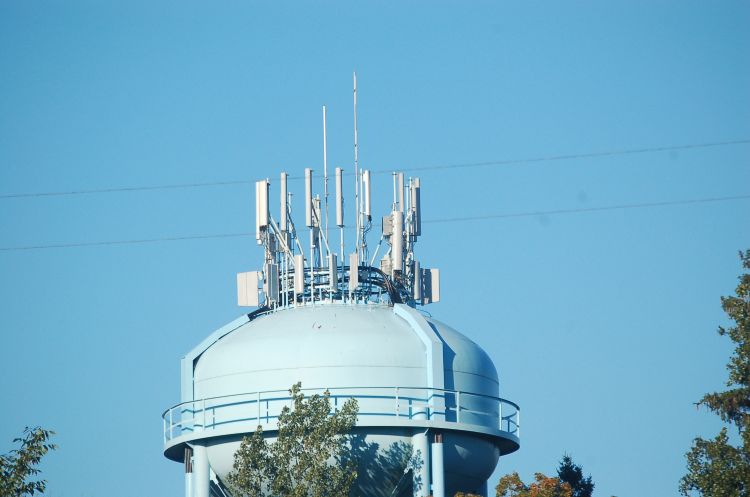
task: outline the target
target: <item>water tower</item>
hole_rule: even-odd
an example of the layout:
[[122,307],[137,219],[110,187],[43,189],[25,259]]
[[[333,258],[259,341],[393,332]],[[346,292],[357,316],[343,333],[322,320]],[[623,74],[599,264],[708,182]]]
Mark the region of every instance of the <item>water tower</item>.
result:
[[[452,496],[458,491],[487,495],[487,479],[495,469],[499,457],[519,449],[519,407],[499,396],[498,374],[491,359],[476,343],[418,308],[440,300],[439,270],[423,267],[415,257],[415,245],[421,234],[420,180],[393,173],[393,197],[388,215],[373,223],[370,171],[359,169],[355,137],[354,204],[350,228],[354,228],[353,252],[345,252],[344,173],[337,167],[333,179],[335,222],[328,226],[329,192],[327,164],[324,157],[322,195],[315,195],[312,169],[304,170],[304,228],[294,225],[286,173],[281,173],[278,184],[279,218],[271,215],[271,184],[268,179],[256,182],[256,241],[264,250],[262,270],[238,273],[238,305],[257,308],[212,333],[182,359],[181,402],[165,411],[163,418],[165,457],[185,464],[186,497],[230,496],[225,483],[241,440],[261,425],[267,437],[273,438],[281,408],[289,403],[289,386],[301,380],[305,393],[330,392],[334,404],[357,398],[360,409],[353,435],[368,455],[360,462],[357,495],[376,497],[411,496]],[[380,232],[378,247],[369,250],[366,237],[375,225]]]

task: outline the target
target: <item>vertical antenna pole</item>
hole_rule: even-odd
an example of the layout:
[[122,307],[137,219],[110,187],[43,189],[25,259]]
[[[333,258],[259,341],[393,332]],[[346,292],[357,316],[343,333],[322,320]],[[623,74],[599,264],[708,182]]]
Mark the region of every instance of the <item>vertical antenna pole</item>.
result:
[[[288,176],[286,172],[282,172],[280,176],[280,228],[282,232],[279,236],[282,236],[286,245],[289,247],[291,238],[289,235],[287,226],[288,220],[288,201],[287,178]],[[283,288],[283,300],[282,305],[285,306],[288,304],[288,261],[289,255],[286,249],[283,254],[282,274]]]
[[324,194],[325,216],[325,239],[328,240],[328,187],[327,164],[327,144],[326,107],[327,106],[323,105],[323,159],[324,181]]
[[315,237],[312,192],[312,168],[305,168],[305,213],[306,225],[310,232],[310,257],[308,265],[310,270],[310,288],[311,302],[314,302],[314,273],[315,263],[314,259],[315,241]]
[[283,231],[287,231],[287,223],[288,211],[287,204],[288,200],[287,191],[287,178],[288,176],[286,172],[282,172],[280,176],[280,229]]
[[360,217],[359,194],[359,179],[358,156],[358,144],[357,121],[357,95],[356,72],[353,72],[353,97],[354,119],[354,143],[355,195],[356,223],[355,227],[356,233],[355,252],[359,254],[360,230]]
[[342,283],[342,301],[343,299],[344,291],[343,286],[344,266],[345,262],[344,255],[344,215],[343,206],[344,208],[343,199],[343,172],[340,168],[336,168],[335,171],[336,206],[336,223],[340,230],[340,252]]

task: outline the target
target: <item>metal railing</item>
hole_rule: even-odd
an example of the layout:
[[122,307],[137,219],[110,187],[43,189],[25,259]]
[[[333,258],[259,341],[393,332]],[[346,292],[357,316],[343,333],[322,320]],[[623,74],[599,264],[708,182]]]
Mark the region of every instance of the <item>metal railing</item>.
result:
[[[374,417],[408,420],[434,420],[457,424],[476,425],[500,430],[520,438],[520,408],[515,403],[501,398],[463,391],[418,387],[345,387],[327,389],[317,388],[301,389],[305,396],[320,395],[329,391],[332,412],[349,399],[356,399],[359,406],[358,421]],[[292,398],[288,390],[274,390],[213,397],[180,403],[166,410],[163,414],[164,443],[184,434],[214,430],[234,424],[273,425],[268,429],[274,429],[284,406],[291,406]]]

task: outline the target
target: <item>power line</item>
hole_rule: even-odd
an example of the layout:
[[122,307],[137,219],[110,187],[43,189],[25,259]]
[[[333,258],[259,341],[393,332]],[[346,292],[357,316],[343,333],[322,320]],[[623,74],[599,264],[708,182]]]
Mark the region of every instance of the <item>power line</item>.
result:
[[503,214],[493,214],[478,216],[474,216],[447,218],[436,220],[423,220],[422,223],[441,223],[471,221],[508,218],[526,217],[544,215],[579,213],[633,209],[695,204],[719,202],[737,200],[750,199],[750,195],[733,196],[667,201],[629,204],[595,207],[564,209]]
[[[742,195],[669,201],[623,204],[608,206],[519,212],[518,213],[496,214],[424,220],[421,222],[427,224],[449,223],[509,218],[534,217],[544,215],[566,214],[648,208],[721,202],[750,199],[750,194]],[[60,244],[36,245],[8,247],[0,247],[0,251],[19,251],[64,248],[70,248],[100,246],[142,244],[159,242],[230,238],[254,236],[254,232],[240,232],[238,233],[212,234],[192,235],[142,239],[83,242]]]
[[[533,158],[497,160],[492,161],[397,168],[406,171],[417,172],[421,171],[513,165],[581,159],[585,159],[640,154],[672,151],[702,149],[715,147],[750,144],[750,138],[740,140],[642,148],[624,149],[587,153],[545,156]],[[1,199],[66,196],[147,191],[242,185],[254,184],[256,180],[229,180],[223,181],[183,183],[143,186],[121,187],[112,187],[96,189],[80,189],[64,191],[12,193],[0,195]],[[373,170],[373,174],[390,174],[394,169]],[[302,176],[289,176],[288,180],[299,180]]]
[[224,238],[243,237],[255,234],[248,232],[246,233],[212,234],[200,235],[194,235],[167,237],[140,239],[102,241],[69,243],[61,244],[38,245],[9,247],[0,247],[0,251],[15,251],[62,248],[72,248],[96,246],[119,245],[144,244],[148,243],[161,242]]
[[[414,167],[405,170],[409,171],[433,170],[490,166],[497,165],[504,165],[525,164],[538,162],[557,161],[628,155],[672,151],[698,149],[734,145],[746,144],[750,143],[750,139],[743,139],[741,140],[691,144],[671,146],[664,146],[643,148],[625,149],[597,152],[576,154],[545,156],[541,157],[515,160],[503,160],[471,163],[451,164],[434,166]],[[383,170],[378,172],[391,172]]]

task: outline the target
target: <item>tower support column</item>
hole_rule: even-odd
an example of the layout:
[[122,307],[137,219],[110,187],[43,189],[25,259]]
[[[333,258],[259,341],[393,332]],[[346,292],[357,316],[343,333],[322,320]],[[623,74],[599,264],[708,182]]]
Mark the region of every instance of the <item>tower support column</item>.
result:
[[192,492],[192,485],[193,463],[192,456],[193,458],[193,452],[192,447],[186,446],[184,452],[185,478],[185,497],[193,497]]
[[442,433],[435,433],[431,449],[431,463],[432,485],[432,493],[433,497],[445,497],[445,484],[443,438]]
[[193,497],[209,497],[210,481],[210,471],[206,447],[202,445],[196,444],[193,447],[193,474],[192,484],[193,490]]
[[413,434],[412,439],[413,453],[412,457],[413,479],[413,497],[428,497],[430,494],[430,450],[427,431]]
[[487,481],[478,489],[477,493],[482,496],[485,497],[489,497],[489,482]]

